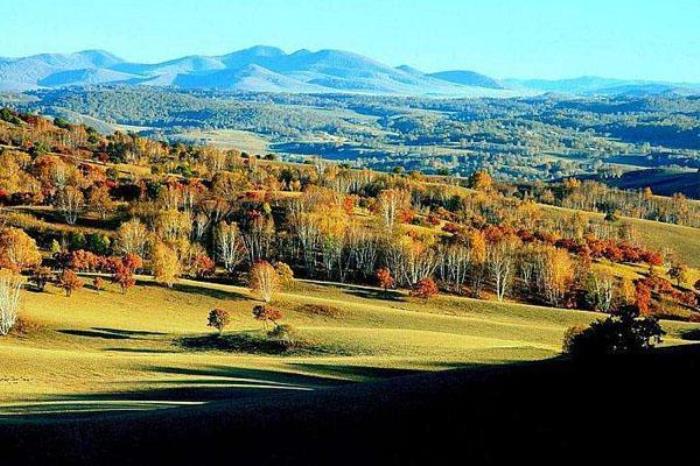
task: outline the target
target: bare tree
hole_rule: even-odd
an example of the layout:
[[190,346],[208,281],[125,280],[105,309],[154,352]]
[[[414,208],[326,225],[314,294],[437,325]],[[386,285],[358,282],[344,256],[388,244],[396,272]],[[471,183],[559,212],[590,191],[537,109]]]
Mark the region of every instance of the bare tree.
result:
[[20,276],[8,270],[0,270],[0,335],[7,335],[17,321],[17,316],[20,304],[20,291],[22,284],[22,280]]
[[68,224],[72,225],[76,223],[79,214],[82,210],[84,206],[84,195],[79,189],[72,186],[67,186],[59,192],[57,199],[57,207],[62,212],[65,219]]
[[245,257],[246,251],[242,236],[235,221],[231,223],[221,222],[216,231],[216,238],[217,250],[219,258],[224,264],[225,267],[231,274]]

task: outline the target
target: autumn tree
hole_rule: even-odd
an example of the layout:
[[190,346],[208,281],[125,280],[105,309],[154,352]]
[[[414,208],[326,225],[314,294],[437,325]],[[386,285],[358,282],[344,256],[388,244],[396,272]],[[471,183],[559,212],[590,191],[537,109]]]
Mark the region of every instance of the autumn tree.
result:
[[467,236],[470,259],[470,275],[473,295],[478,298],[485,280],[486,272],[486,262],[488,253],[486,240],[483,233],[478,230],[473,230]]
[[154,278],[157,283],[163,284],[171,288],[176,281],[181,272],[181,267],[180,260],[175,250],[163,242],[158,242],[154,245],[152,263]]
[[615,303],[615,295],[616,289],[614,277],[608,273],[589,271],[585,285],[586,300],[591,309],[596,311],[609,313],[614,309]]
[[279,286],[279,278],[276,270],[268,261],[260,261],[255,263],[249,272],[249,282],[251,290],[257,294],[268,304],[272,299]]
[[377,198],[377,210],[384,225],[389,232],[393,232],[401,212],[410,208],[410,203],[411,197],[408,191],[397,189],[388,189],[380,192]]
[[91,211],[98,213],[103,220],[106,218],[107,214],[115,209],[115,202],[112,200],[109,189],[105,184],[91,188],[88,198],[88,205]]
[[230,324],[230,316],[228,311],[218,308],[214,308],[216,309],[211,310],[208,317],[208,326],[215,328],[218,332],[220,337],[223,333],[224,329]]
[[649,316],[652,314],[651,309],[651,297],[652,299],[651,289],[641,280],[636,282],[635,287],[635,305],[638,311],[639,315],[644,316]]
[[469,186],[474,189],[481,191],[488,191],[493,185],[493,181],[489,173],[484,170],[479,170],[472,174],[469,179]]
[[269,257],[275,233],[275,225],[271,216],[260,212],[255,211],[250,213],[242,238],[247,252],[247,258],[250,264],[265,260]]
[[7,335],[14,326],[17,320],[21,296],[20,292],[22,284],[22,277],[14,271],[7,269],[0,269],[0,336]]
[[120,226],[117,231],[116,250],[123,254],[136,254],[143,257],[145,254],[149,236],[148,230],[144,224],[135,217]]
[[41,255],[36,245],[36,241],[27,234],[21,228],[8,227],[10,228],[0,229],[0,268],[3,267],[16,270],[20,270],[37,266],[41,263]]
[[61,275],[59,279],[59,285],[65,292],[67,297],[71,297],[73,292],[83,287],[83,282],[73,270],[69,269],[65,269]]
[[436,284],[432,278],[424,278],[417,282],[411,291],[411,296],[425,300],[437,295],[439,291]]
[[165,210],[158,213],[156,218],[155,227],[158,237],[165,242],[172,243],[182,239],[188,239],[192,229],[192,220],[189,212],[181,212],[177,210]]
[[125,264],[124,260],[117,258],[111,263],[112,271],[112,282],[118,284],[123,294],[125,294],[129,288],[135,286],[136,282],[134,275],[134,270]]
[[574,264],[570,256],[567,251],[546,245],[540,252],[538,258],[538,284],[541,291],[546,302],[555,306],[563,304],[564,298],[574,278]]
[[378,283],[380,287],[382,287],[385,293],[388,292],[389,289],[394,287],[395,281],[392,275],[390,270],[386,267],[382,267],[377,270],[375,275]]
[[294,284],[294,273],[291,267],[286,263],[281,261],[277,261],[274,266],[277,274],[279,284],[283,287],[288,287]]

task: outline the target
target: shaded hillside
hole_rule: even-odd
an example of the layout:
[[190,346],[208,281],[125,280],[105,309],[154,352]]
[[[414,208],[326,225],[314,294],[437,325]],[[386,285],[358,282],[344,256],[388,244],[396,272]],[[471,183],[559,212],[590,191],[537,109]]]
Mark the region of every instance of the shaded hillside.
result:
[[670,196],[676,193],[681,193],[691,198],[700,199],[700,171],[690,172],[686,171],[682,172],[672,170],[658,169],[651,169],[647,170],[638,170],[627,172],[617,178],[599,178],[600,181],[612,186],[623,189],[642,189],[649,186],[655,194]]
[[[38,423],[31,420],[4,421],[0,426],[4,464],[142,464],[155,461],[159,464],[201,464],[212,461],[234,460],[238,464],[440,464],[456,457],[481,464],[497,464],[509,460],[533,460],[538,462],[575,457],[575,463],[597,459],[604,453],[607,460],[673,459],[695,436],[684,421],[696,418],[699,409],[692,401],[671,407],[663,401],[699,388],[690,376],[700,365],[700,348],[694,346],[660,350],[645,356],[619,358],[588,366],[578,366],[562,359],[508,366],[474,368],[434,374],[401,377],[374,384],[353,385],[294,395],[212,403],[204,406],[128,415]],[[641,435],[647,440],[645,448],[638,442]]]

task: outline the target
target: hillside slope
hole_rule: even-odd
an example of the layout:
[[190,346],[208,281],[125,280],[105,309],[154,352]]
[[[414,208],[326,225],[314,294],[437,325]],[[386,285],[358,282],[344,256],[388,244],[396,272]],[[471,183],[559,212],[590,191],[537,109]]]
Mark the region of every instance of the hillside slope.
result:
[[[33,464],[58,463],[85,464],[198,464],[235,459],[236,464],[443,464],[454,458],[478,464],[500,464],[508,460],[545,462],[575,457],[574,465],[598,459],[604,448],[607,460],[625,461],[679,460],[695,434],[684,422],[698,415],[697,403],[670,406],[662,401],[678,395],[679,390],[693,392],[699,387],[687,374],[697,371],[700,360],[699,346],[660,350],[642,357],[618,358],[587,367],[556,360],[508,366],[475,368],[428,375],[401,377],[378,383],[347,386],[318,392],[214,403],[199,407],[83,420],[66,420],[41,426],[32,422],[5,422],[0,425],[3,464]],[[639,442],[641,425],[649,446],[642,448]],[[612,394],[600,394],[601,386],[614,387]]]

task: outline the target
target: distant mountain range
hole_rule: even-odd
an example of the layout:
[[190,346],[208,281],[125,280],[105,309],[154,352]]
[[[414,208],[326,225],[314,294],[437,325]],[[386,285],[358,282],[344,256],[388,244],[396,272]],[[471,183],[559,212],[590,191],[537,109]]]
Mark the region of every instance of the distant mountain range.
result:
[[69,54],[43,54],[19,58],[0,58],[0,91],[24,91],[37,89],[111,84],[130,85],[172,86],[183,89],[209,89],[244,92],[329,93],[358,93],[392,95],[483,97],[504,97],[551,92],[581,94],[599,93],[604,94],[651,94],[675,92],[700,93],[700,85],[630,81],[588,77],[565,80],[498,80],[473,71],[461,70],[426,73],[406,65],[393,67],[354,53],[337,50],[322,50],[314,52],[303,49],[289,54],[275,47],[257,46],[220,56],[189,56],[154,64],[131,63],[102,50],[90,50]]

